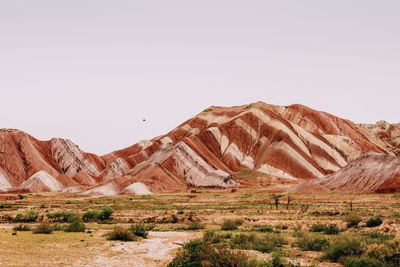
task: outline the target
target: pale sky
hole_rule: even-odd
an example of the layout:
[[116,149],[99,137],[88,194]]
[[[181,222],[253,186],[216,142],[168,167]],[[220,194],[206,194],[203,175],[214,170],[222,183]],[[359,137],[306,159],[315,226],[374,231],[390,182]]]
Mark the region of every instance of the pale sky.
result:
[[55,1],[27,0],[0,0],[0,128],[19,128],[43,140],[53,137],[69,138],[85,150],[102,154],[166,133],[184,121],[211,105],[232,106],[258,101],[284,105],[299,103],[359,122],[375,122],[381,119],[400,123],[400,1],[336,0],[253,1],[249,0],[154,1],[82,0]]

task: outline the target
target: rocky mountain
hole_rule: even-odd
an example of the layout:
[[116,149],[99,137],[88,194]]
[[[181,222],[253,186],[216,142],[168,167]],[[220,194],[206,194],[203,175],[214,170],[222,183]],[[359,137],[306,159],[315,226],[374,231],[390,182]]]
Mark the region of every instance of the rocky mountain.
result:
[[[0,191],[27,192],[60,191],[110,195],[123,193],[146,194],[153,192],[180,191],[193,187],[214,187],[265,186],[273,184],[294,184],[309,183],[313,179],[313,186],[329,190],[337,190],[326,179],[336,180],[346,175],[349,168],[359,170],[369,168],[375,159],[363,160],[364,154],[371,153],[385,158],[379,168],[389,177],[396,168],[385,168],[393,163],[388,158],[395,160],[400,153],[400,125],[381,122],[374,125],[357,124],[321,111],[317,111],[301,105],[277,106],[259,102],[243,106],[233,107],[210,107],[163,136],[141,142],[130,147],[101,156],[84,152],[69,140],[55,139],[48,141],[40,141],[21,131],[6,129],[0,130]],[[372,191],[380,188],[365,186]],[[388,179],[386,183],[394,184]]]
[[400,158],[383,154],[367,153],[355,160],[339,171],[331,175],[321,178],[313,179],[302,183],[293,187],[293,191],[306,193],[311,192],[313,193],[318,192],[378,192],[382,193],[389,192],[395,192],[399,191],[400,185]]

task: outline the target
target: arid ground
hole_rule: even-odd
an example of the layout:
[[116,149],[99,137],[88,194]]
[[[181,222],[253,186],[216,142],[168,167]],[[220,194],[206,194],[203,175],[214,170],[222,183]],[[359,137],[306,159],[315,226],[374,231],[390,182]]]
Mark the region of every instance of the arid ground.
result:
[[[180,248],[191,239],[202,238],[205,232],[225,236],[220,245],[235,251],[243,251],[249,257],[261,260],[271,260],[271,252],[278,252],[285,261],[305,266],[342,266],[332,260],[322,258],[329,245],[311,249],[301,245],[299,241],[305,234],[310,238],[319,238],[331,243],[349,236],[359,236],[367,252],[375,243],[392,242],[399,237],[400,209],[400,194],[363,194],[283,195],[279,197],[278,210],[272,194],[264,191],[249,190],[234,192],[227,190],[204,190],[187,193],[175,193],[146,196],[127,195],[112,197],[93,197],[69,194],[49,193],[20,195],[18,200],[3,200],[0,205],[0,266],[166,266],[174,257]],[[80,217],[89,210],[101,210],[106,207],[111,207],[113,212],[110,218],[104,221],[85,221],[86,231],[78,233],[63,232],[68,222],[56,222],[49,214],[68,211],[75,213]],[[128,228],[134,224],[151,225],[147,239],[139,238],[132,242],[112,241],[107,240],[107,234],[117,226]],[[280,242],[271,241],[275,246],[260,249],[251,245],[242,244],[234,238],[239,235],[249,236],[253,238],[281,238]],[[56,226],[53,234],[35,234],[31,231],[14,231],[15,226],[26,225],[32,230],[40,224],[47,221]],[[384,223],[375,227],[366,227],[367,219],[379,216]],[[329,233],[314,228],[323,225],[329,226],[335,224],[340,232]],[[32,210],[38,211],[34,222],[25,222],[23,214],[27,214]],[[221,230],[221,224],[238,221],[238,229]],[[350,219],[361,221],[353,227],[347,225]],[[372,242],[373,238],[378,238],[379,242]],[[288,196],[291,202],[287,206]]]

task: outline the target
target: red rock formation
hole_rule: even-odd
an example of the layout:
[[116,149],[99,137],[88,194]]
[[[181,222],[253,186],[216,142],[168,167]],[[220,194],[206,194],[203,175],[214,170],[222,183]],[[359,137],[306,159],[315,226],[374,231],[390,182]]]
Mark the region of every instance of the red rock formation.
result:
[[[293,105],[285,107],[269,105],[260,102],[249,105],[234,107],[210,107],[164,136],[145,141],[100,157],[96,155],[83,152],[69,140],[55,139],[48,141],[39,141],[25,133],[14,130],[0,130],[0,191],[85,191],[89,193],[114,194],[142,191],[160,192],[185,190],[190,186],[227,187],[239,185],[232,179],[239,170],[247,169],[272,177],[273,183],[299,183],[305,180],[322,179],[342,170],[347,164],[369,152],[393,156],[400,153],[400,126],[381,122],[375,125],[357,125],[349,121],[299,105]],[[313,182],[313,186],[328,190],[327,186]],[[395,181],[387,180],[388,188],[396,185]]]
[[326,177],[310,180],[293,187],[292,190],[298,192],[327,192],[331,191],[340,192],[400,192],[400,158],[388,155],[368,153],[363,155],[336,173]]

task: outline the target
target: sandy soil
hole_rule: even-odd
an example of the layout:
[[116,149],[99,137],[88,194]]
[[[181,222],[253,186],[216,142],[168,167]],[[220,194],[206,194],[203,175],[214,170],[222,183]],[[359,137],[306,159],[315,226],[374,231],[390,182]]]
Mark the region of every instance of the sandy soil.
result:
[[185,232],[151,232],[148,239],[144,240],[141,242],[125,242],[109,243],[105,244],[99,248],[95,248],[101,255],[92,258],[76,261],[72,266],[130,266],[151,267],[164,266],[173,259],[176,250],[186,242],[197,237],[201,237],[201,233]]

